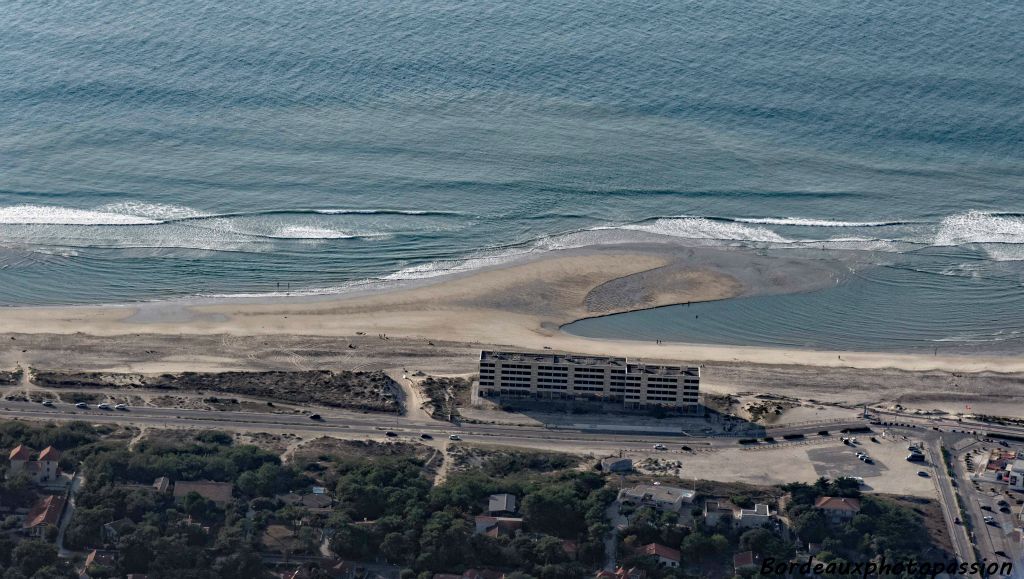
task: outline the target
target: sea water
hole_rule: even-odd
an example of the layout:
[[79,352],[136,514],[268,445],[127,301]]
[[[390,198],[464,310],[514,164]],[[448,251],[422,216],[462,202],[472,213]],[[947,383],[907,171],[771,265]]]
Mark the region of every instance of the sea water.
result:
[[[103,303],[227,295],[340,292],[374,283],[439,276],[557,249],[658,237],[679,244],[747,246],[766,251],[860,252],[879,269],[843,280],[843,287],[802,296],[764,296],[769,306],[705,305],[729,312],[717,330],[679,323],[656,339],[841,346],[848,337],[852,347],[1000,342],[1024,326],[1024,58],[1024,14],[1012,2],[906,2],[898,4],[797,0],[774,2],[415,1],[218,3],[201,0],[116,3],[74,0],[57,4],[11,0],[0,7],[0,301],[3,305]],[[842,330],[873,316],[882,320],[855,336]],[[616,331],[626,338],[646,325],[639,319]]]

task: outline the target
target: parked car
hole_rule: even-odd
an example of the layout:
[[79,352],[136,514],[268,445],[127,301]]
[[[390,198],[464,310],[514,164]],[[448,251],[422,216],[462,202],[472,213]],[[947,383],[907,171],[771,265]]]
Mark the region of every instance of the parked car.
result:
[[906,458],[907,461],[912,462],[924,462],[924,455],[917,453],[910,453]]
[[928,472],[922,470],[917,472],[918,476],[925,477],[927,477],[926,478],[930,476]]

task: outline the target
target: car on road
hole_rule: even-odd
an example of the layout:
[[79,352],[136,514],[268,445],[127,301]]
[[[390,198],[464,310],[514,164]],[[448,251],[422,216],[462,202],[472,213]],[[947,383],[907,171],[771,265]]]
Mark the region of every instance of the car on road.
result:
[[423,432],[420,436],[421,439],[428,440],[432,440],[433,438],[430,434],[424,433]]
[[399,435],[398,434],[392,431],[388,431],[384,433],[386,437],[396,437]]
[[662,451],[667,450],[667,447],[663,444],[659,443],[652,446],[654,450]]
[[111,410],[111,406],[107,403],[101,403],[97,405],[97,409],[104,410]]
[[954,524],[961,525],[962,523],[961,519],[958,517],[957,516],[954,520]]
[[686,445],[682,445],[684,446],[681,446],[681,450],[688,452],[692,452],[692,448]]
[[317,421],[323,420],[320,414],[313,413],[308,417],[312,420]]
[[460,435],[452,434],[449,436],[449,440],[454,441],[460,441],[461,439]]
[[89,406],[85,403],[83,402],[79,402],[75,404],[75,407],[81,409],[87,409],[88,407]]
[[128,408],[127,404],[121,403],[114,405],[114,410],[120,410],[124,411],[128,409]]
[[53,401],[49,400],[43,400],[41,404],[44,406],[51,407],[55,406],[54,405]]
[[918,476],[925,477],[927,477],[926,478],[930,476],[928,472],[922,470],[917,472]]

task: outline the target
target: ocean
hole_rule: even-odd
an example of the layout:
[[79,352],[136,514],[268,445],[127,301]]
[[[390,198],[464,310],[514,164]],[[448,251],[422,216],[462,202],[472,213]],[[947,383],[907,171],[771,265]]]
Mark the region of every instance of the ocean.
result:
[[718,324],[688,324],[691,312],[660,311],[655,330],[643,312],[588,321],[568,330],[594,336],[860,349],[985,348],[1018,351],[1024,316],[1024,13],[1006,2],[908,2],[897,4],[796,0],[773,2],[416,1],[215,3],[208,0],[116,3],[76,0],[56,4],[11,0],[0,12],[0,305],[119,303],[210,296],[337,293],[396,281],[434,277],[562,248],[657,238],[679,244],[735,246],[798,256],[856,252],[861,267],[836,288],[792,296],[765,296],[701,305]]

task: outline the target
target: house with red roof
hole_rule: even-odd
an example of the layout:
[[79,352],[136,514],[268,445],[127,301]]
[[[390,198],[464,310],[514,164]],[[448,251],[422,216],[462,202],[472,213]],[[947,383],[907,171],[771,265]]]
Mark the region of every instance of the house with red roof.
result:
[[834,523],[841,523],[850,521],[861,509],[860,499],[844,497],[833,497],[823,496],[818,498],[814,506],[823,513],[830,522]]
[[680,551],[657,543],[651,543],[641,547],[637,550],[637,554],[652,557],[660,567],[674,568],[678,567],[681,561],[681,555]]
[[59,465],[61,454],[55,447],[49,446],[37,454],[34,450],[24,445],[19,445],[10,451],[9,456],[10,467],[8,471],[8,477],[21,473],[25,474],[36,484],[50,483],[58,480],[60,474]]
[[58,495],[49,495],[39,499],[29,512],[24,521],[22,528],[25,533],[34,537],[43,537],[49,527],[58,528],[66,502],[65,497]]

